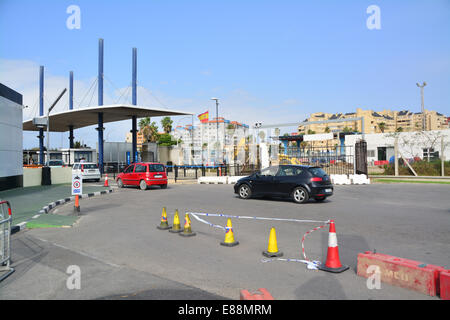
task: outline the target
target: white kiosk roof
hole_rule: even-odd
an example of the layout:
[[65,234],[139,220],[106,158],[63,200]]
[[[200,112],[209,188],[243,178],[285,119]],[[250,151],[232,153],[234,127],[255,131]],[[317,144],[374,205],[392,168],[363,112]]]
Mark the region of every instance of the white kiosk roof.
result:
[[[69,131],[69,126],[73,126],[74,129],[77,129],[98,124],[98,113],[103,113],[103,123],[120,121],[130,119],[134,116],[138,118],[149,117],[174,116],[183,115],[192,115],[192,113],[181,111],[167,109],[143,107],[144,106],[126,105],[121,104],[119,105],[108,105],[82,108],[57,112],[50,115],[50,131],[55,132],[64,132]],[[33,124],[33,120],[31,119],[23,122],[23,131],[37,131],[40,129]],[[42,116],[41,118],[46,118],[46,116]]]

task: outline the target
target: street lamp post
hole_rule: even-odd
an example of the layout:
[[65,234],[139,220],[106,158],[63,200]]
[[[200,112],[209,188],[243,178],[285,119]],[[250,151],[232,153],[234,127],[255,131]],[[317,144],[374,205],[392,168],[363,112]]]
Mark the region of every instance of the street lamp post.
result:
[[[219,131],[218,113],[219,99],[217,98],[211,98],[211,100],[215,101],[216,105],[216,142],[217,146],[216,148],[216,152],[218,151],[219,139],[218,135]],[[216,154],[216,158],[217,160],[217,156]]]
[[418,83],[416,83],[417,87],[419,87],[421,90],[421,103],[422,119],[422,123],[423,131],[427,130],[426,129],[426,122],[424,106],[424,87],[428,84],[425,82],[421,85]]

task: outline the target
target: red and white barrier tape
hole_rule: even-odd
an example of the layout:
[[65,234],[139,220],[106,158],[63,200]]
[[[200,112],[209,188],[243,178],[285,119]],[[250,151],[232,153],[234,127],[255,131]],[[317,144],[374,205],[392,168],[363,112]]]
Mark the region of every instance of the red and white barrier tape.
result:
[[226,227],[219,225],[211,223],[197,216],[204,216],[219,217],[232,218],[245,219],[260,220],[283,221],[291,222],[308,223],[326,223],[323,225],[310,230],[304,234],[301,241],[302,253],[304,260],[296,259],[277,258],[269,259],[262,259],[261,262],[280,261],[295,262],[299,262],[307,264],[308,269],[318,270],[317,266],[321,263],[318,261],[311,261],[306,257],[304,244],[306,236],[317,230],[321,229],[327,226],[330,222],[330,220],[325,221],[311,220],[288,219],[280,218],[253,217],[249,216],[240,216],[221,214],[199,213],[187,212],[200,222],[204,223],[212,227],[221,229],[226,231]]

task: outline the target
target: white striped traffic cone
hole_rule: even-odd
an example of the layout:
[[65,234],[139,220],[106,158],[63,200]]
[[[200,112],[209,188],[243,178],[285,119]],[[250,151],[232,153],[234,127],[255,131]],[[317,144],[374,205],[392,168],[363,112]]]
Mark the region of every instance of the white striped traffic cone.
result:
[[318,268],[321,270],[335,273],[339,273],[349,269],[349,267],[341,264],[339,257],[339,253],[337,240],[336,231],[335,227],[334,220],[331,220],[330,223],[329,235],[328,244],[327,258],[326,262],[319,265]]

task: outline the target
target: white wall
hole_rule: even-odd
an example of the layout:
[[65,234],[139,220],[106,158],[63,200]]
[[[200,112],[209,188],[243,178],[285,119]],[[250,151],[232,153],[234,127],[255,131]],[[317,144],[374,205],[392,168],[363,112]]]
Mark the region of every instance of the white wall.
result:
[[[406,158],[423,157],[423,148],[434,148],[434,151],[438,151],[440,156],[442,152],[441,147],[441,137],[444,137],[444,155],[446,160],[450,160],[450,129],[441,130],[410,132],[404,132],[398,133],[398,145],[400,153]],[[380,147],[394,148],[395,135],[392,133],[382,133],[378,134],[366,134],[365,139],[367,143],[367,150],[376,150],[373,157],[368,157],[368,162],[378,160],[377,155],[377,148]],[[345,146],[354,146],[356,142],[361,139],[361,135],[345,135]],[[389,160],[389,154],[386,160]]]
[[22,114],[22,106],[7,99],[1,96],[0,97],[0,177],[5,177],[21,175],[23,174],[23,157],[22,153],[23,145]]
[[[56,167],[51,169],[51,181],[52,185],[59,184],[64,184],[71,183],[72,179],[72,167]],[[23,168],[23,187],[40,186],[42,181],[42,168]]]

